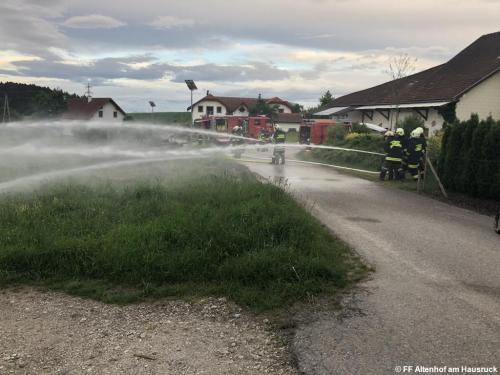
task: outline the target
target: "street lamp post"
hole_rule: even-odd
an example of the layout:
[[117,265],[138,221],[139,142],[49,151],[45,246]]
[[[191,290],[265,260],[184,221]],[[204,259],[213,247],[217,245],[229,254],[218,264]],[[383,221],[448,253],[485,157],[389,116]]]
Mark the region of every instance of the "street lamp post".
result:
[[154,122],[154,107],[156,106],[155,102],[151,101],[149,101],[149,103],[151,107],[151,114],[152,122]]
[[190,91],[191,97],[191,102],[190,100],[191,106],[190,105],[191,110],[191,122],[193,126],[193,91],[198,89],[197,88],[197,87],[193,80],[185,80],[185,82],[187,86]]

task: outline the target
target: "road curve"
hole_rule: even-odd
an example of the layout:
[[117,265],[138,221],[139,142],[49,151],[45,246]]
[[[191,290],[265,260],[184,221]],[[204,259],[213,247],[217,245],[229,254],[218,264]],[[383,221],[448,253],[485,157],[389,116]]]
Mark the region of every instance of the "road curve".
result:
[[[270,164],[247,162],[248,168],[266,178],[285,178],[298,198],[314,205],[314,214],[351,246],[377,270],[346,302],[344,313],[323,316],[299,327],[293,345],[302,371],[307,374],[394,374],[405,369],[407,373],[415,373],[415,366],[489,367],[500,366],[500,237],[493,232],[491,218],[405,191],[386,188],[377,183],[342,174],[326,167],[298,165],[274,166]],[[411,371],[403,366],[414,366]]]

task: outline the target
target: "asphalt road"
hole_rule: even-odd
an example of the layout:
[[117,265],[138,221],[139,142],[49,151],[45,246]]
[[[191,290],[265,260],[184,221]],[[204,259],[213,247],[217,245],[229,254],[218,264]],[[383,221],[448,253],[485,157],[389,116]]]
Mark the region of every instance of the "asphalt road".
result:
[[[253,171],[266,178],[286,179],[295,195],[300,199],[314,204],[314,213],[337,235],[352,246],[377,272],[345,301],[346,308],[342,314],[324,314],[308,323],[299,326],[293,345],[302,371],[307,374],[380,374],[415,373],[415,366],[437,366],[458,367],[467,366],[500,367],[500,236],[492,231],[492,218],[446,204],[409,192],[385,187],[380,184],[338,173],[331,168],[290,163],[284,166],[274,166],[260,162],[244,163]],[[411,371],[403,366],[414,366]]]

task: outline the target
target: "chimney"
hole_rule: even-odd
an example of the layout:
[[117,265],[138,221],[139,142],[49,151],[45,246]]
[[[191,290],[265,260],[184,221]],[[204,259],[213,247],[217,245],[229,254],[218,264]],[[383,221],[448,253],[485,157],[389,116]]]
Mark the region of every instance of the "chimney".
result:
[[207,97],[209,94],[210,96],[210,92],[208,89],[206,92]]
[[259,101],[262,100],[262,96],[260,92],[258,95],[258,99]]

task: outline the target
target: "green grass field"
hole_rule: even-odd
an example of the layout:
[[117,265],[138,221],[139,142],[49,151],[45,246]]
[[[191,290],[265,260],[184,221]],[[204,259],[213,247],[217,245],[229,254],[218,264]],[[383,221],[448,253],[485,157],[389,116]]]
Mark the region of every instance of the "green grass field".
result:
[[88,184],[78,181],[49,185],[31,193],[18,193],[0,196],[0,284],[4,286],[19,284],[41,285],[109,302],[125,303],[147,298],[169,297],[224,296],[255,311],[276,310],[316,296],[334,296],[337,292],[363,277],[367,269],[344,243],[336,239],[284,191],[278,187],[258,182],[248,171],[234,164],[207,162],[195,167],[189,162],[178,165],[171,178],[161,179],[156,178],[105,180]]
[[154,114],[148,113],[129,113],[130,121],[142,122],[163,124],[180,125],[189,125],[191,121],[191,112],[155,112]]

